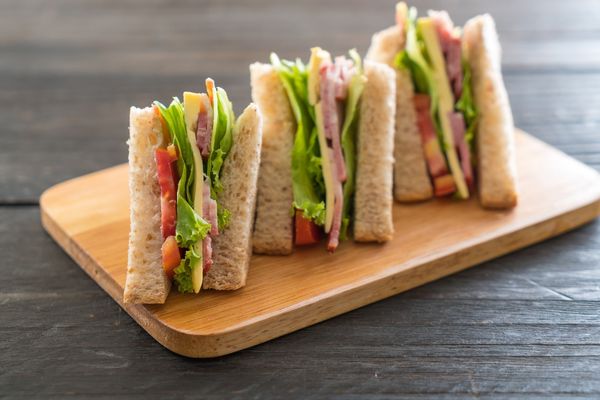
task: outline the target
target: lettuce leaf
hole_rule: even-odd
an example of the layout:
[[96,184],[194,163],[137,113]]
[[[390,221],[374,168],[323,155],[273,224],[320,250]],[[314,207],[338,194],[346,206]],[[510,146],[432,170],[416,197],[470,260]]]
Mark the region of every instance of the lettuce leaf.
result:
[[177,190],[177,206],[176,239],[179,247],[186,249],[185,258],[175,270],[175,281],[179,291],[184,293],[193,292],[192,277],[193,268],[201,268],[201,255],[197,252],[195,247],[200,240],[205,238],[210,230],[210,224],[203,219],[194,209],[194,189],[195,169],[192,148],[187,136],[183,104],[175,97],[168,108],[158,102],[154,103],[159,109],[169,131],[171,139],[178,150],[179,157],[177,161],[178,171],[180,177]]
[[193,246],[186,252],[185,258],[181,261],[179,266],[175,268],[174,280],[177,286],[178,291],[182,293],[193,293],[192,273],[195,268],[202,268],[200,261],[201,261],[201,257],[195,250]]
[[345,240],[348,236],[348,229],[350,222],[352,210],[356,176],[356,137],[358,118],[358,104],[364,88],[366,80],[362,68],[361,60],[356,50],[351,50],[350,55],[354,62],[357,72],[352,78],[349,84],[348,91],[348,96],[346,101],[345,118],[342,128],[341,137],[341,142],[347,174],[347,179],[344,183],[343,189],[344,199],[342,215],[342,224],[340,232],[340,239]]
[[231,212],[223,207],[219,204],[217,202],[217,215],[218,227],[219,231],[221,231],[226,228],[229,225],[231,217]]
[[292,151],[292,161],[293,207],[302,210],[304,217],[311,220],[321,227],[325,222],[325,190],[320,153],[314,119],[314,111],[308,105],[308,97],[307,86],[308,76],[306,68],[300,60],[293,62],[280,60],[275,53],[271,53],[271,63],[277,72],[284,87],[292,108],[297,124],[297,128]]
[[177,201],[176,239],[180,248],[190,248],[202,239],[204,239],[210,231],[211,225],[196,213],[192,206],[180,196],[178,196]]
[[213,103],[213,128],[211,142],[211,153],[206,165],[207,174],[210,180],[212,197],[216,199],[217,195],[224,189],[221,181],[221,171],[224,161],[231,149],[233,142],[233,128],[235,120],[232,104],[229,100],[225,91],[221,88],[217,88],[214,94]]
[[[456,109],[462,113],[464,117],[466,126],[465,137],[467,144],[468,144],[472,154],[474,154],[475,148],[474,140],[478,117],[478,112],[475,105],[473,95],[471,66],[463,59],[463,88],[461,96],[455,105]],[[475,161],[476,157],[472,157],[472,160]]]

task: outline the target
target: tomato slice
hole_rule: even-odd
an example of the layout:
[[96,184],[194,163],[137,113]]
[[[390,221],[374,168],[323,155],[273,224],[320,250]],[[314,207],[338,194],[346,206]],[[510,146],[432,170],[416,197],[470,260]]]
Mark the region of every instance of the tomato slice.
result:
[[161,231],[163,239],[175,235],[176,219],[176,185],[175,178],[177,174],[174,167],[172,156],[167,149],[158,148],[155,152],[155,158],[157,166],[158,179],[161,195]]
[[173,279],[174,273],[175,268],[179,265],[181,261],[181,257],[177,242],[174,236],[168,236],[163,243],[161,248],[162,254],[163,268],[169,279]]
[[303,214],[301,210],[296,210],[295,215],[295,245],[307,245],[314,244],[319,242],[321,238],[321,231],[319,227],[312,221],[308,219],[304,218]]

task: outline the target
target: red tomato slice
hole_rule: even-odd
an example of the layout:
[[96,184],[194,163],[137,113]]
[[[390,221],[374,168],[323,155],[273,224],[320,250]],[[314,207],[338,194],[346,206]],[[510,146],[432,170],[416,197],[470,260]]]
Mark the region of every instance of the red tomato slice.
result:
[[307,245],[314,244],[319,242],[321,238],[321,230],[315,223],[308,219],[304,218],[302,211],[296,209],[295,216],[295,245]]
[[175,268],[179,265],[181,261],[181,257],[177,242],[174,236],[168,236],[164,242],[161,248],[162,254],[163,268],[169,279],[173,279],[174,273]]
[[161,195],[161,231],[163,239],[175,235],[176,219],[176,185],[175,180],[176,172],[172,161],[172,157],[166,149],[158,148],[155,152],[155,156],[157,167],[158,179]]

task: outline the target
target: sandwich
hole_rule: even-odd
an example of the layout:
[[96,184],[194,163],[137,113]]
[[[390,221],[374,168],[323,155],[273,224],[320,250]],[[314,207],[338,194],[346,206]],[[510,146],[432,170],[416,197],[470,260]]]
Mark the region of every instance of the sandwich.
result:
[[514,143],[514,129],[511,109],[501,73],[501,52],[494,21],[488,14],[470,19],[462,29],[455,27],[445,11],[430,11],[427,17],[418,18],[416,8],[409,9],[404,2],[396,6],[396,24],[374,35],[366,58],[390,65],[395,69],[397,90],[395,147],[394,196],[399,201],[418,201],[436,197],[451,196],[466,200],[478,189],[481,206],[488,208],[511,208],[516,205],[518,197]]
[[255,252],[267,254],[290,254],[294,245],[316,244],[325,235],[328,251],[334,252],[340,241],[352,236],[357,241],[370,241],[383,242],[390,240],[393,234],[392,214],[393,146],[395,99],[395,73],[389,66],[375,62],[362,63],[357,51],[349,51],[349,57],[342,56],[333,59],[329,53],[319,48],[313,48],[307,66],[300,59],[293,62],[279,59],[276,54],[271,54],[271,64],[256,63],[250,66],[252,97],[263,116],[263,132],[264,136],[258,185],[257,208],[253,242]]
[[251,239],[262,136],[262,126],[260,113],[254,104],[250,104],[236,121],[231,103],[223,89],[216,86],[211,79],[206,79],[206,93],[184,92],[183,103],[175,97],[168,107],[158,102],[147,108],[132,107],[130,111],[129,164],[130,226],[127,273],[124,294],[124,303],[164,303],[173,282],[180,293],[197,293],[202,289],[235,290],[245,285],[251,253]]

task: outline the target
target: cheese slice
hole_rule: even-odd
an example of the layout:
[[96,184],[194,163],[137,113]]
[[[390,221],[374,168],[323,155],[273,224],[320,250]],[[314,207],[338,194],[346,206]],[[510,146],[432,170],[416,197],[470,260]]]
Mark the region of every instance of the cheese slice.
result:
[[332,165],[329,148],[328,148],[324,130],[322,106],[320,100],[315,106],[315,112],[316,126],[321,153],[321,161],[326,193],[326,198],[325,209],[326,213],[324,230],[328,234],[332,226],[334,205],[334,183]]
[[325,187],[326,196],[325,209],[325,221],[324,232],[329,233],[333,220],[334,198],[334,186],[332,163],[329,149],[325,135],[323,117],[322,104],[320,100],[320,88],[321,80],[320,69],[323,62],[331,62],[331,57],[328,52],[318,47],[311,48],[311,55],[308,67],[308,96],[310,105],[314,107],[315,112],[316,126],[321,156],[321,162]]
[[[200,108],[200,104],[202,100],[200,93],[184,92],[183,96],[184,100],[184,114],[188,139],[192,150],[194,162],[195,175],[194,184],[194,196],[193,207],[197,214],[202,217],[203,203],[203,165],[201,155],[197,145],[196,136],[197,124],[197,120]],[[194,246],[194,250],[200,257],[199,261],[196,266],[192,266],[192,279],[193,289],[195,293],[199,292],[202,286],[203,276],[203,265],[202,240],[199,240]]]
[[452,93],[446,71],[444,59],[435,25],[431,18],[419,18],[417,21],[417,26],[425,43],[427,53],[429,56],[433,69],[434,81],[438,96],[438,113],[441,124],[444,146],[443,148],[447,157],[451,172],[457,188],[457,194],[461,199],[465,199],[469,198],[469,192],[458,157],[456,150],[452,128],[449,117],[449,112],[454,112],[454,97]]

